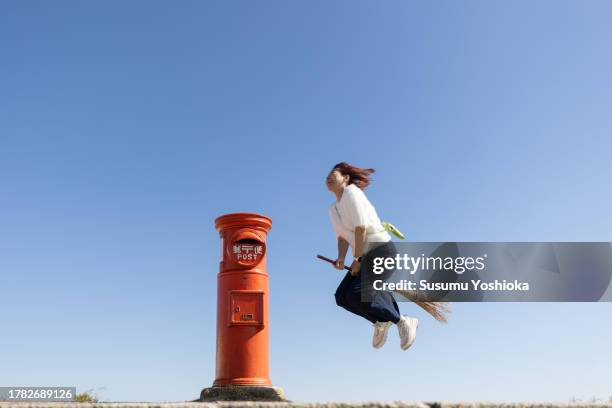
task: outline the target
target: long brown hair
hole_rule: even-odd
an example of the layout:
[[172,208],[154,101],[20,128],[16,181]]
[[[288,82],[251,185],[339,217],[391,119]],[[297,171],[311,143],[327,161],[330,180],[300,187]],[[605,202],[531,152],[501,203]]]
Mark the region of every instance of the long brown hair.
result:
[[376,171],[372,168],[362,168],[354,166],[346,162],[340,162],[333,167],[332,171],[337,170],[344,176],[348,175],[349,179],[348,184],[354,184],[362,190],[366,188],[370,183],[370,175]]

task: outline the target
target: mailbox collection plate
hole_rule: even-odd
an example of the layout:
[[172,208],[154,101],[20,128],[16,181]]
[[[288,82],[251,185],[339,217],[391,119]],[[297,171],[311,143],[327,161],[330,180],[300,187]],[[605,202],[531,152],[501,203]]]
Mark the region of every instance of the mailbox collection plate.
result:
[[230,314],[229,325],[242,325],[259,326],[263,325],[263,300],[264,292],[262,291],[244,290],[229,290],[230,301],[229,304],[230,308],[229,312]]

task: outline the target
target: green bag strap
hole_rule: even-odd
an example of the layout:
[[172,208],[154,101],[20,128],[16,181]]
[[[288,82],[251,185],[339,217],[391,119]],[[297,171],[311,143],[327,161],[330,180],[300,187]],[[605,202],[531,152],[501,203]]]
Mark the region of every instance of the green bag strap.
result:
[[381,222],[381,223],[386,231],[387,230],[397,237],[402,240],[406,238],[405,237],[401,231],[391,223],[384,221]]

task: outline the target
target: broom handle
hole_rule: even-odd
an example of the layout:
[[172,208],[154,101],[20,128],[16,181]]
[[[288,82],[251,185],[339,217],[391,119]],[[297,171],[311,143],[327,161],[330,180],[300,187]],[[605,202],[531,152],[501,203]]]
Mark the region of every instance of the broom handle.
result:
[[[321,255],[317,255],[317,258],[330,263],[333,265],[335,265],[335,261],[331,259]],[[351,271],[351,268],[345,265],[344,268],[345,269],[349,271]]]

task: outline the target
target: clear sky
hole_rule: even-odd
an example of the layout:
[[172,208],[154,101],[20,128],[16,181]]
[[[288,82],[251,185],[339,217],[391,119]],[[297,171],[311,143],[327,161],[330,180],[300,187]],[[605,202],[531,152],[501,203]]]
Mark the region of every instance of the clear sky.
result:
[[449,325],[440,325],[406,302],[401,311],[421,318],[417,340],[409,351],[401,351],[394,326],[387,345],[379,351],[370,347],[372,325],[336,306],[333,294],[343,274],[314,259],[315,254],[335,255],[335,243],[326,210],[334,198],[324,187],[324,177],[339,160],[376,168],[373,184],[366,192],[382,218],[397,224],[411,241],[612,241],[612,114],[611,2],[604,1],[293,1],[15,1],[0,2],[0,262],[2,326],[0,333],[0,385],[75,385],[81,390],[102,388],[102,399],[118,401],[173,401],[193,399],[214,380],[216,279],[219,244],[213,221],[218,215],[238,211],[257,211],[274,219],[267,246],[271,291],[271,379],[293,400],[559,400],[612,397],[612,303],[570,304],[456,304]]

